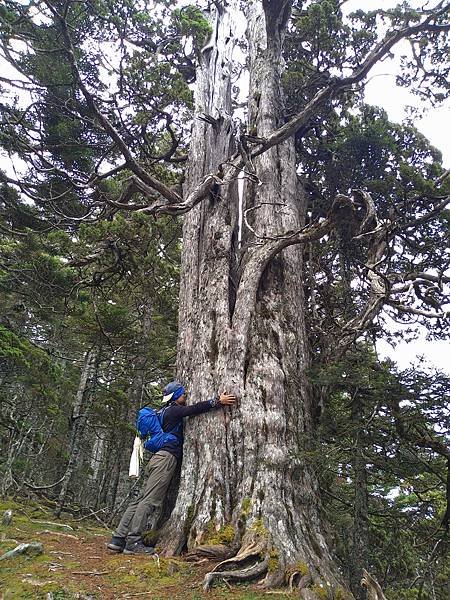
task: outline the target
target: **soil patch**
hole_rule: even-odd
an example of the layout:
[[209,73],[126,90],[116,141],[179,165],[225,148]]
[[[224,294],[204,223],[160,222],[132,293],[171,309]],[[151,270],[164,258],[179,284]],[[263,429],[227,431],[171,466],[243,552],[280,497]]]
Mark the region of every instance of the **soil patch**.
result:
[[[23,556],[0,562],[0,600],[68,600],[76,598],[83,600],[117,600],[121,599],[178,600],[220,600],[225,598],[233,600],[260,600],[274,597],[264,593],[255,586],[233,586],[224,581],[206,594],[202,588],[204,575],[213,567],[214,563],[208,562],[194,564],[181,559],[164,559],[157,556],[132,556],[112,553],[105,547],[111,534],[94,523],[66,520],[58,522],[40,506],[22,505],[12,502],[1,502],[0,515],[8,508],[13,509],[13,521],[9,526],[0,525],[0,555],[23,542],[40,541],[44,546],[44,552],[41,556],[29,558]],[[282,592],[275,597],[284,600],[293,596]]]

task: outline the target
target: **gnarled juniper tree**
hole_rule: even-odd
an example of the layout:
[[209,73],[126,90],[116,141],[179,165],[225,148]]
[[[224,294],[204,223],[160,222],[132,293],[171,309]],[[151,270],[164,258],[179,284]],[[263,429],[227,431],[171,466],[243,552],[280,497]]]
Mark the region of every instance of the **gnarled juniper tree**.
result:
[[[334,163],[328,160],[314,183],[321,199],[320,206],[311,204],[311,181],[297,175],[321,149],[322,129],[333,108],[335,123],[351,92],[360,91],[372,67],[405,40],[411,40],[411,59],[404,64],[403,80],[439,100],[445,83],[442,63],[448,6],[444,1],[420,12],[407,7],[370,13],[357,12],[345,26],[338,2],[321,0],[307,3],[276,0],[205,2],[204,6],[170,9],[171,2],[150,2],[135,6],[126,1],[36,1],[32,5],[6,0],[2,9],[2,54],[15,74],[3,84],[7,92],[21,91],[17,102],[7,99],[2,106],[2,146],[28,166],[20,175],[2,174],[4,183],[19,190],[56,222],[110,218],[119,210],[183,216],[183,253],[180,287],[178,374],[196,400],[206,399],[213,390],[224,389],[240,396],[237,410],[189,424],[177,503],[165,528],[165,549],[174,553],[201,544],[212,526],[232,525],[235,534],[233,563],[223,565],[224,571],[253,557],[256,565],[238,578],[266,576],[267,586],[280,582],[286,572],[302,574],[301,583],[318,596],[343,584],[329,547],[315,475],[307,457],[319,400],[312,395],[306,374],[313,358],[306,325],[307,310],[317,311],[318,284],[322,276],[314,259],[333,238],[356,249],[360,293],[350,312],[341,311],[333,340],[337,354],[365,332],[386,304],[403,313],[444,320],[442,286],[448,281],[442,272],[428,271],[419,250],[398,263],[404,270],[391,269],[390,256],[405,247],[421,226],[432,228],[449,202],[440,170],[427,185],[398,186],[389,196],[390,205],[378,205],[365,188],[350,193],[351,179],[331,184],[325,176]],[[235,97],[237,74],[244,63],[248,74],[248,92]],[[349,255],[342,253],[342,284],[350,294]],[[399,184],[405,174],[392,168],[392,178]],[[377,18],[385,22],[378,30]]]

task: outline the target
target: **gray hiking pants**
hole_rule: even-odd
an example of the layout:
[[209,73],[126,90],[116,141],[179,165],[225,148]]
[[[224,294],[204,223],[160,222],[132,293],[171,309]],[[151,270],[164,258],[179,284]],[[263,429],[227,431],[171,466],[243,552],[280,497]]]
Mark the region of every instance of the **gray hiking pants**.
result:
[[132,501],[124,513],[118,526],[113,535],[117,537],[127,538],[127,543],[133,543],[140,540],[143,532],[147,530],[148,519],[153,512],[161,508],[169,485],[176,467],[177,459],[169,452],[163,450],[154,454],[150,460],[147,467],[147,479],[144,488],[138,498]]

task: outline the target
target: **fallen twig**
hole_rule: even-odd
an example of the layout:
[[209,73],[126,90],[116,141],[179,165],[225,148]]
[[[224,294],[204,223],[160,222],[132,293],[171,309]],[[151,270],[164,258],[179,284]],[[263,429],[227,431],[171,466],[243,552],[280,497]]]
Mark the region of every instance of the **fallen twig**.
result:
[[21,481],[20,483],[33,490],[36,491],[44,490],[49,489],[55,487],[60,483],[62,482],[65,476],[63,476],[63,477],[54,483],[49,485],[41,486],[35,486],[25,481]]
[[109,574],[109,571],[100,571],[102,572],[94,571],[74,571],[70,573],[73,575],[90,575],[99,576]]
[[95,514],[93,514],[94,517],[106,530],[108,527],[107,523],[106,523]]
[[73,520],[75,521],[73,522],[78,522],[89,518],[93,516],[95,517],[99,512],[105,512],[105,510],[106,509],[102,508],[95,511],[93,511],[88,514],[83,516]]
[[20,580],[24,583],[25,583],[29,584],[33,586],[38,586],[40,587],[52,584],[56,583],[55,582],[54,580],[38,581],[40,580],[35,579],[30,576],[31,577],[25,577]]
[[223,578],[223,582],[225,583],[228,588],[228,589],[232,590],[232,586],[230,584],[227,579]]
[[57,535],[57,536],[69,538],[78,540],[79,539],[77,536],[70,534],[64,534],[66,533],[52,531],[47,529],[36,533],[38,534],[36,535],[48,534]]
[[65,524],[52,522],[37,520],[32,519],[29,517],[32,522],[34,523],[50,525],[61,528],[67,529],[73,531],[74,531],[74,528],[69,525]]

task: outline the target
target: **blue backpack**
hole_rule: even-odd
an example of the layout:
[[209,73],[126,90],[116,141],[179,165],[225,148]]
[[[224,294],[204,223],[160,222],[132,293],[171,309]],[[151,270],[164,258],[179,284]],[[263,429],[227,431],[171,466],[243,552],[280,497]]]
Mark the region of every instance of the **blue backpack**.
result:
[[173,434],[179,430],[179,423],[169,432],[164,432],[162,428],[163,416],[167,407],[158,412],[149,407],[144,407],[139,410],[136,421],[136,428],[140,437],[144,442],[145,449],[152,453],[154,453],[161,449],[166,443],[173,442],[179,443],[180,439]]

